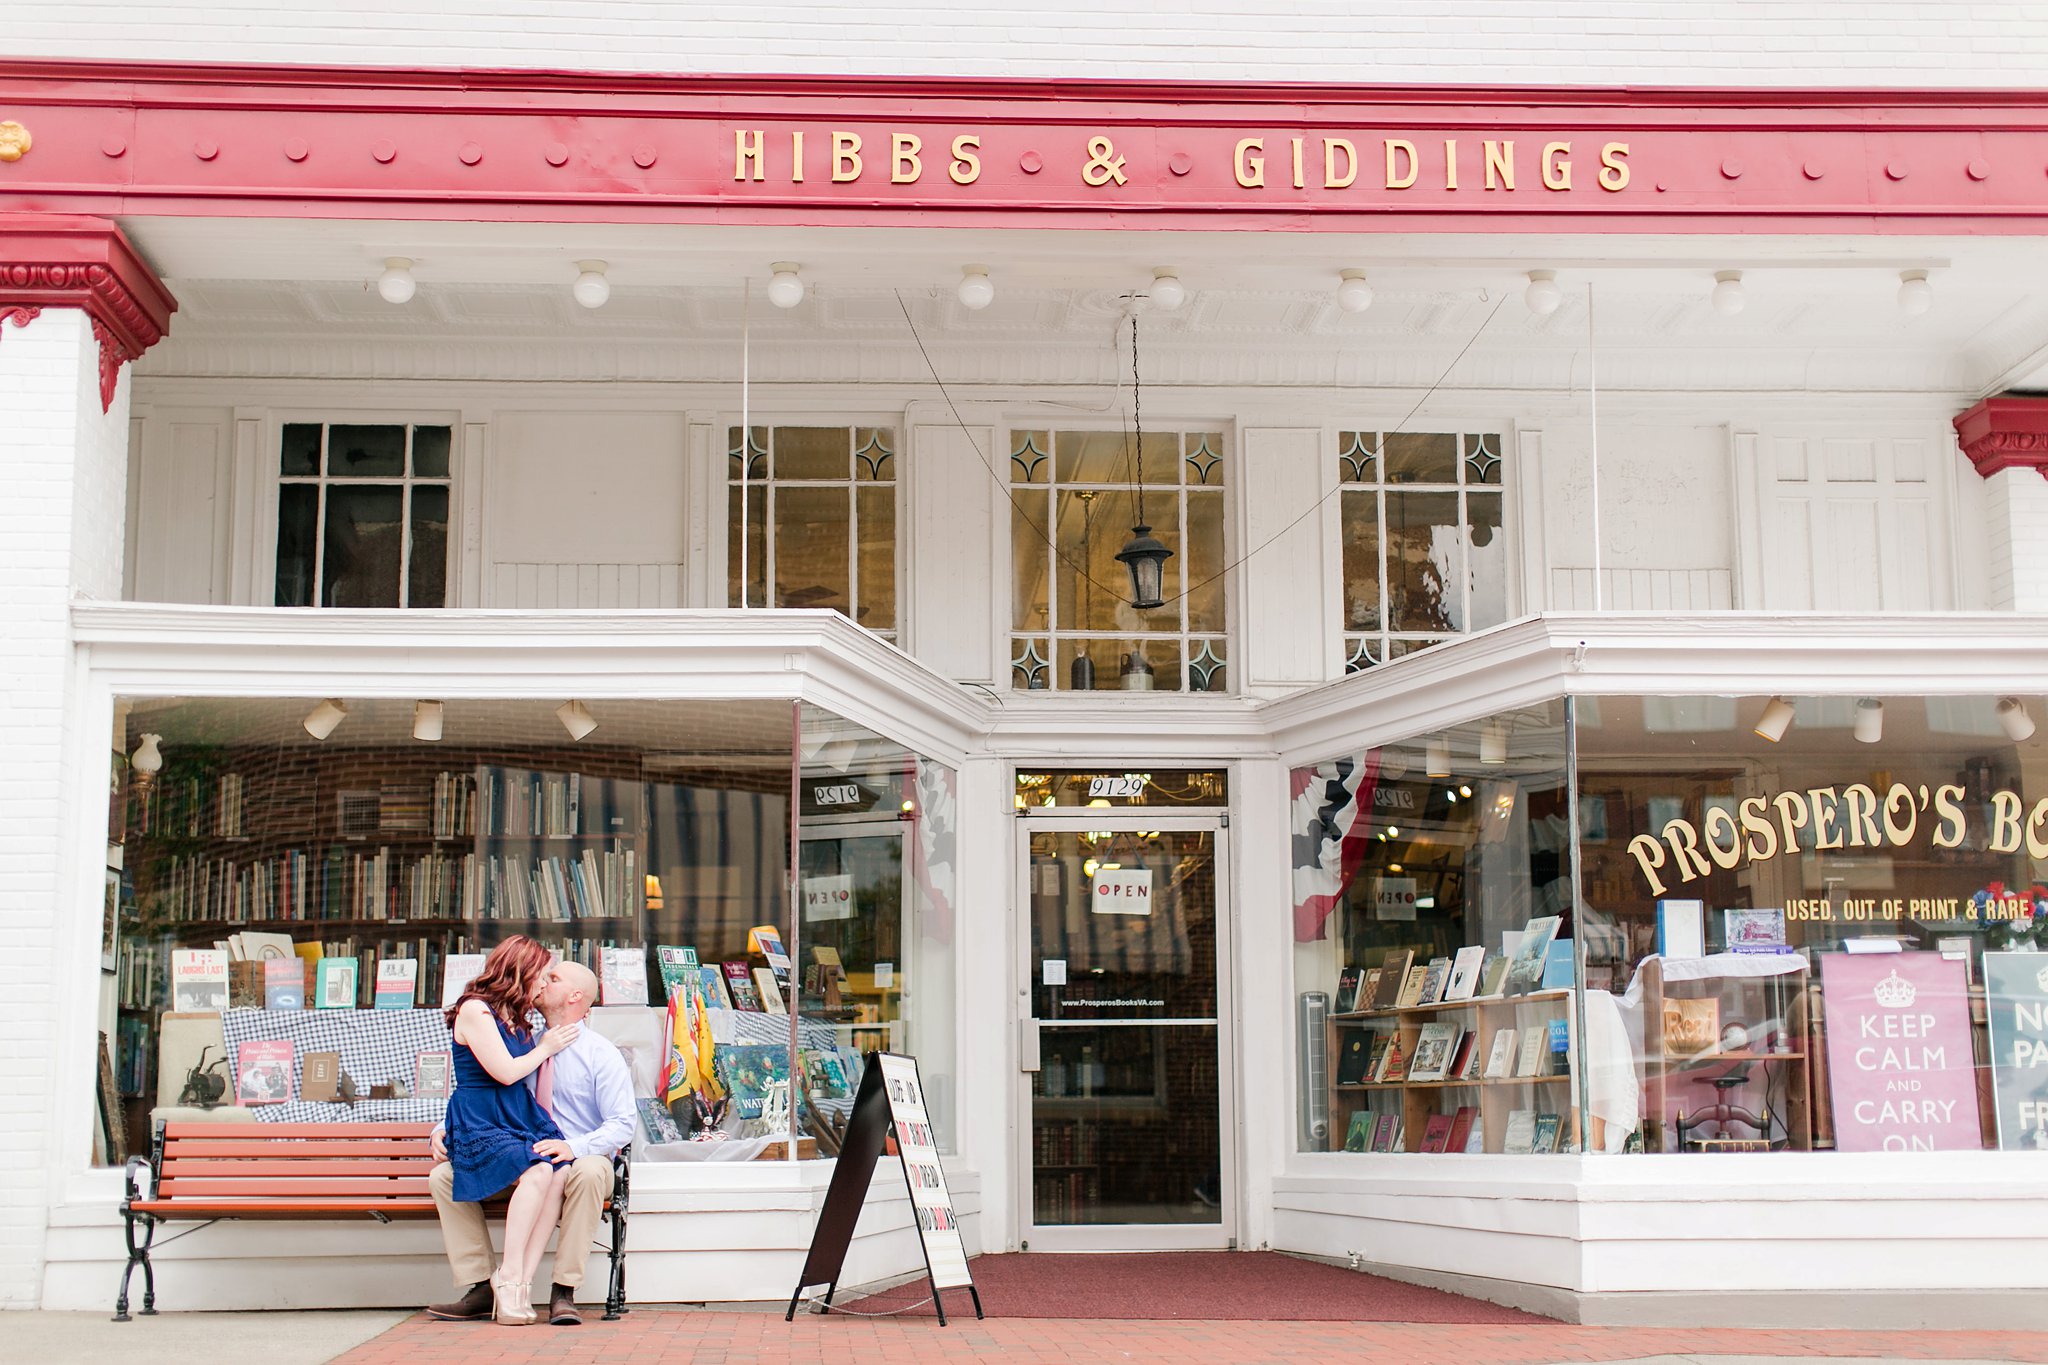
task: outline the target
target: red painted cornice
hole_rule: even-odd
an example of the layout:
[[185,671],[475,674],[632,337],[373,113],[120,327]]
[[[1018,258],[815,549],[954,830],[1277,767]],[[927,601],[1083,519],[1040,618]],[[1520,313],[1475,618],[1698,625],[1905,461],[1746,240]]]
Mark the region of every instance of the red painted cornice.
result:
[[[0,60],[0,121],[21,124],[33,145],[0,168],[0,207],[97,214],[476,221],[1109,228],[1309,232],[1461,231],[1898,233],[2043,233],[2048,225],[2048,91],[1815,91],[648,74],[360,67]],[[839,131],[862,138],[863,168],[835,180],[832,142]],[[758,135],[761,176],[736,174],[735,139]],[[919,173],[895,176],[897,137],[917,144]],[[1248,146],[1264,160],[1258,184],[1241,168]],[[1511,183],[1491,186],[1496,154]],[[971,141],[971,167],[954,149]]]
[[1987,398],[1953,419],[1962,449],[1980,475],[1987,478],[2007,468],[2030,468],[2048,478],[2048,397],[2004,397]]
[[120,365],[137,358],[164,336],[177,301],[112,221],[95,217],[28,213],[0,213],[0,317],[25,326],[45,307],[81,308],[90,318],[100,346],[100,387],[104,410],[111,405]]

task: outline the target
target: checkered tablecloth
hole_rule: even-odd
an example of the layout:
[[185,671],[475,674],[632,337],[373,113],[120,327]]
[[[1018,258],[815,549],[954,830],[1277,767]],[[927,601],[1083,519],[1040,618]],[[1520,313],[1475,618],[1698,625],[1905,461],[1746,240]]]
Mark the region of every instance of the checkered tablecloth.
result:
[[338,1052],[343,1072],[353,1078],[361,1098],[357,1104],[292,1102],[251,1107],[259,1120],[269,1122],[440,1122],[447,1102],[441,1099],[369,1100],[370,1087],[401,1078],[409,1091],[414,1084],[416,1060],[421,1052],[450,1052],[451,1036],[440,1010],[286,1010],[232,1009],[223,1015],[223,1034],[231,1056],[243,1041],[284,1040],[293,1043],[293,1096],[299,1093],[305,1056],[310,1052]]

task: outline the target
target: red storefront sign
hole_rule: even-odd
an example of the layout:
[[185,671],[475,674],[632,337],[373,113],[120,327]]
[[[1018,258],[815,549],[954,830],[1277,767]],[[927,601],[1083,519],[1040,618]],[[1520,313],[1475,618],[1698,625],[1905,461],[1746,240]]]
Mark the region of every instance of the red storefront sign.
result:
[[2048,93],[1505,90],[1092,82],[686,77],[16,61],[0,65],[0,207],[46,212],[483,220],[1044,226],[1304,231],[2041,232],[2048,220]]

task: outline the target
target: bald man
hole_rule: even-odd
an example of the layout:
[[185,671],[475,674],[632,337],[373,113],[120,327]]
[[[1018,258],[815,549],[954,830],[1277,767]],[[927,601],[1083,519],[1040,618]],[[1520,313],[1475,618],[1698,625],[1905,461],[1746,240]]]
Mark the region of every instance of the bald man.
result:
[[[548,1321],[556,1325],[579,1325],[582,1319],[575,1302],[604,1203],[613,1190],[613,1158],[634,1136],[637,1118],[630,1071],[617,1046],[590,1027],[583,1027],[574,1042],[553,1057],[546,1102],[566,1140],[536,1143],[536,1152],[559,1164],[574,1162],[567,1182],[554,1261]],[[439,1163],[429,1180],[455,1281],[467,1291],[455,1302],[428,1306],[429,1315],[447,1321],[488,1320],[493,1316],[492,1249],[481,1205],[452,1200],[453,1172],[447,1161],[442,1130],[437,1127],[432,1138],[433,1152]],[[537,1003],[550,1029],[583,1022],[600,995],[598,979],[582,965],[566,961],[551,967]]]

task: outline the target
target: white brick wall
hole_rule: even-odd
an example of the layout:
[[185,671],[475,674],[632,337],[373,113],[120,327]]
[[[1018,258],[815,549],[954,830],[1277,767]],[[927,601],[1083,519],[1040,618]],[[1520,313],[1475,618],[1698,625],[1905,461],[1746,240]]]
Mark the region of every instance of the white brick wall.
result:
[[1292,0],[1280,6],[1237,0],[1046,0],[1038,4],[969,0],[905,0],[861,6],[820,0],[766,0],[746,6],[660,3],[648,0],[451,0],[419,7],[402,0],[338,4],[220,0],[210,5],[73,0],[11,0],[7,7],[8,55],[139,59],[680,72],[789,72],[950,76],[1064,76],[1231,80],[1784,86],[2048,86],[2048,7],[2035,0],[1727,0],[1711,5],[1694,0],[1422,0],[1366,7],[1353,0]]
[[87,1111],[53,1113],[59,1062],[90,1066],[90,1040],[60,1039],[56,1017],[98,973],[66,948],[79,939],[77,919],[63,909],[83,903],[70,857],[76,820],[91,817],[64,800],[79,752],[79,717],[70,714],[72,659],[68,605],[76,587],[114,598],[120,587],[126,448],[126,380],[111,413],[102,414],[97,381],[97,344],[83,313],[52,308],[23,330],[9,325],[0,336],[0,393],[6,393],[7,420],[0,444],[0,637],[8,642],[0,660],[0,930],[0,959],[9,965],[0,1003],[0,1146],[15,1156],[0,1187],[0,1307],[34,1306],[38,1301],[54,1150],[91,1120]]
[[1990,603],[1995,609],[2048,613],[2048,479],[2029,469],[2011,469],[1994,476],[1986,482],[1986,537],[1991,563]]

